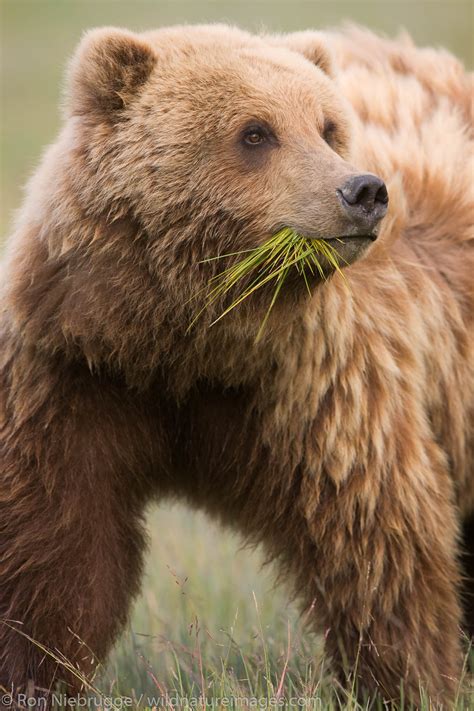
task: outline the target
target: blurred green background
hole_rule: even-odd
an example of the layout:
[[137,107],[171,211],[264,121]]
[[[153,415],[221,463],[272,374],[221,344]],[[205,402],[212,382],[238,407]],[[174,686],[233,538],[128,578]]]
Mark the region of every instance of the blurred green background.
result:
[[[44,146],[54,139],[60,122],[59,103],[65,65],[84,29],[109,23],[138,30],[175,23],[225,21],[255,30],[289,31],[330,26],[348,19],[392,35],[405,27],[420,44],[443,45],[462,58],[469,68],[473,66],[472,23],[473,4],[468,0],[252,0],[228,1],[179,0],[1,0],[1,184],[0,246],[7,233],[13,212],[20,206],[22,186],[35,166]],[[150,512],[151,548],[142,596],[137,603],[129,631],[116,650],[107,673],[107,684],[115,688],[119,677],[122,689],[142,691],[150,682],[149,667],[169,686],[183,684],[181,674],[193,684],[195,663],[196,617],[203,631],[200,640],[210,676],[218,682],[222,654],[232,659],[234,678],[256,675],[254,690],[269,682],[266,649],[278,665],[286,653],[288,619],[290,623],[292,646],[291,672],[300,691],[309,688],[311,675],[320,673],[312,661],[319,643],[304,641],[295,609],[287,604],[285,592],[271,590],[272,569],[261,571],[259,552],[239,551],[239,541],[199,515],[175,505]],[[245,654],[253,656],[252,671],[245,670]],[[237,646],[231,655],[231,635]]]

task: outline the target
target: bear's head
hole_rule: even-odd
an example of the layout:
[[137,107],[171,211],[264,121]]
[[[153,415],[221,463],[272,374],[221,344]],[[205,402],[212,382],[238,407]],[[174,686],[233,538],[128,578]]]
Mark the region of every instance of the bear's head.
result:
[[[351,163],[351,110],[337,90],[323,36],[315,32],[278,36],[256,36],[221,25],[176,27],[140,34],[110,27],[87,32],[71,62],[65,105],[66,122],[61,139],[51,150],[48,185],[42,188],[49,192],[49,256],[70,254],[67,265],[68,279],[76,279],[75,298],[60,297],[65,316],[61,328],[75,343],[82,342],[91,361],[101,350],[100,341],[110,341],[109,351],[118,351],[122,362],[130,359],[116,341],[128,333],[141,349],[150,347],[138,325],[150,332],[151,343],[168,346],[193,338],[186,330],[199,303],[194,299],[223,265],[210,258],[254,248],[284,226],[310,237],[337,240],[341,259],[349,264],[361,256],[376,237],[378,225],[386,210],[387,194],[383,182],[374,175],[360,172]],[[218,338],[225,339],[238,331],[253,336],[272,294],[262,289],[228,319]],[[306,290],[293,280],[279,300],[294,305]],[[206,342],[209,323],[223,305],[218,303],[200,323],[194,338]],[[162,324],[159,337],[154,332],[154,325]]]
[[196,241],[212,240],[212,230],[204,226],[217,220],[223,234],[228,220],[232,229],[222,245],[222,233],[213,245],[201,244],[203,255],[213,256],[224,248],[236,249],[254,246],[285,225],[309,237],[348,238],[341,246],[342,256],[354,260],[367,245],[363,237],[373,237],[385,210],[386,192],[377,177],[360,173],[350,163],[350,136],[349,113],[330,77],[331,62],[318,33],[298,33],[284,37],[257,37],[222,26],[176,28],[138,35],[115,29],[99,29],[86,34],[71,68],[69,113],[104,134],[109,126],[109,139],[96,156],[98,172],[107,179],[94,187],[96,202],[127,201],[154,238],[166,227],[188,223],[196,230]]

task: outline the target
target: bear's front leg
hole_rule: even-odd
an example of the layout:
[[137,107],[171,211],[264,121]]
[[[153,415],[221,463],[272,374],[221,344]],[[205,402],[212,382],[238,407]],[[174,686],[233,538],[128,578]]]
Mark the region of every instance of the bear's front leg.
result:
[[[406,477],[403,470],[394,468],[384,480],[377,483],[362,470],[337,487],[327,476],[315,497],[314,482],[307,480],[302,489],[308,543],[296,542],[296,550],[300,550],[298,583],[300,590],[307,589],[306,601],[320,618],[326,634],[328,651],[345,683],[355,681],[360,694],[377,692],[384,699],[400,700],[402,684],[405,698],[418,703],[422,687],[434,702],[448,703],[458,687],[461,670],[460,623],[461,619],[458,597],[459,572],[457,558],[457,524],[450,483],[444,472],[425,472],[421,466],[415,476]],[[316,573],[308,579],[308,571],[312,568]]]
[[[131,598],[138,590],[144,541],[141,516],[152,485],[150,479],[154,456],[162,440],[147,409],[146,396],[135,399],[130,392],[107,379],[92,375],[78,366],[67,370],[31,361],[27,370],[18,359],[0,372],[6,408],[0,441],[0,685],[13,693],[13,699],[26,690],[40,696],[53,689],[57,680],[65,681],[69,692],[76,693],[81,683],[79,676],[93,673],[95,660],[103,658],[126,620]],[[77,668],[79,677],[70,671]]]

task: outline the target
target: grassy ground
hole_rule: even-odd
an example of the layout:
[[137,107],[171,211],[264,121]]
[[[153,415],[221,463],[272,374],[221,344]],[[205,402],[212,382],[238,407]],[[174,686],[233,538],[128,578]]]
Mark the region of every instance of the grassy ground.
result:
[[[240,542],[229,533],[218,528],[200,514],[176,506],[153,511],[150,518],[152,526],[151,552],[142,597],[137,601],[129,627],[113,654],[106,669],[101,671],[95,683],[105,695],[114,698],[125,696],[136,707],[152,703],[157,697],[169,695],[173,706],[179,699],[178,708],[190,708],[201,695],[211,700],[245,698],[262,708],[279,698],[279,707],[291,708],[290,699],[300,699],[292,706],[319,709],[372,709],[370,702],[358,705],[353,692],[342,689],[333,679],[324,658],[323,639],[307,632],[307,621],[289,601],[285,589],[274,588],[272,568],[263,568],[259,553],[239,549]],[[465,675],[455,709],[474,709],[471,682]],[[474,651],[466,656],[466,663],[474,672]],[[432,708],[427,699],[422,708]]]
[[[354,688],[344,689],[332,678],[330,669],[324,657],[324,638],[308,633],[307,619],[290,603],[285,590],[274,586],[272,567],[263,567],[258,551],[241,550],[238,538],[214,525],[202,515],[179,506],[157,508],[150,513],[151,535],[150,552],[142,596],[136,603],[128,628],[113,653],[106,668],[99,671],[94,684],[104,697],[119,706],[130,703],[133,709],[156,705],[185,709],[196,707],[203,696],[218,709],[244,698],[243,707],[302,708],[355,711],[378,707],[369,701],[357,703]],[[470,675],[466,673],[454,708],[461,710],[474,708]],[[470,667],[474,672],[474,650],[466,655],[466,672]],[[421,709],[433,709],[427,698]]]
[[[151,535],[147,569],[141,597],[136,601],[129,624],[105,666],[99,668],[89,687],[90,694],[89,709],[147,711],[161,708],[186,711],[197,708],[234,709],[263,708],[356,711],[383,710],[382,702],[371,699],[357,700],[356,688],[350,681],[344,688],[332,677],[330,666],[324,657],[324,638],[308,632],[308,618],[289,602],[284,588],[275,589],[272,568],[263,566],[259,552],[242,549],[238,538],[216,526],[201,514],[175,505],[151,510],[149,518]],[[466,649],[465,666],[453,709],[467,711],[474,709],[474,649]],[[437,708],[422,691],[421,711],[433,711]],[[66,708],[61,693],[57,691],[54,708],[62,711]],[[411,707],[407,702],[390,708],[408,711]]]
[[[126,697],[134,707],[153,706],[153,698],[167,691],[172,698],[167,705],[176,707],[174,696],[189,698],[179,708],[193,707],[193,700],[203,694],[213,699],[247,697],[245,708],[271,706],[271,697],[279,699],[277,707],[289,707],[290,696],[300,698],[299,707],[322,709],[358,709],[353,695],[337,687],[324,665],[323,640],[305,633],[306,623],[288,602],[284,589],[273,590],[272,569],[262,569],[259,553],[239,550],[240,542],[201,516],[181,507],[161,508],[150,513],[151,546],[142,596],[136,603],[130,625],[95,684],[111,698]],[[0,0],[2,53],[1,86],[0,178],[1,184],[0,243],[7,232],[14,209],[20,207],[21,187],[37,161],[43,146],[54,138],[59,125],[58,104],[64,66],[84,28],[102,24],[114,24],[138,29],[178,22],[227,20],[255,30],[263,26],[280,31],[331,25],[348,18],[393,34],[403,24],[420,43],[445,44],[472,66],[472,3],[468,0],[408,2],[397,0],[354,0],[315,2],[300,0],[244,0],[236,2],[135,0]],[[459,695],[457,709],[473,708],[467,692]]]

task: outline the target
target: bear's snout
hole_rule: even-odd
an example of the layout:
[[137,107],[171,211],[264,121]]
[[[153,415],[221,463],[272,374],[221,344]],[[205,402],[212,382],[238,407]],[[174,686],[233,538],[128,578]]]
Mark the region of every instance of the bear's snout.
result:
[[357,227],[370,233],[385,215],[387,211],[388,195],[385,183],[375,175],[367,173],[350,176],[341,187],[336,190],[340,201],[346,213]]

